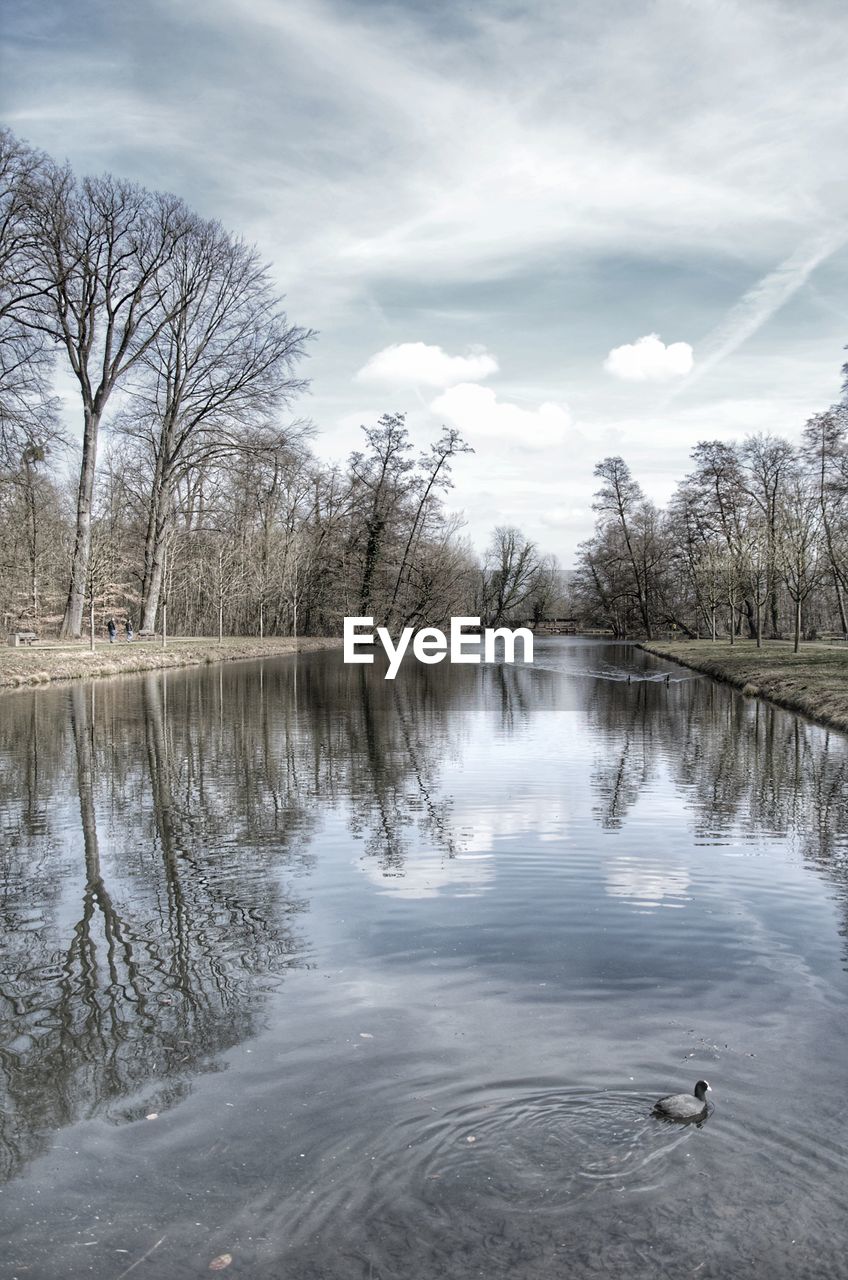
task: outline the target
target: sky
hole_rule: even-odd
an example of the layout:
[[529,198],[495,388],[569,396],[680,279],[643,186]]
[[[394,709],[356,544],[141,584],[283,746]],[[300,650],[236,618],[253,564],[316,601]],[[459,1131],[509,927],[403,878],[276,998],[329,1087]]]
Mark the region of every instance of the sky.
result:
[[469,4],[378,0],[109,0],[0,0],[0,118],[21,137],[85,174],[105,171],[181,195],[193,208],[259,245],[285,298],[290,320],[318,331],[305,371],[312,388],[295,409],[315,422],[317,453],[342,460],[383,412],[405,412],[415,444],[424,445],[446,424],[458,427],[476,452],[456,461],[450,507],[464,513],[467,534],[481,550],[496,524],[514,523],[569,568],[577,544],[591,532],[594,463],[610,453],[622,454],[651,498],[667,501],[697,442],[768,431],[797,438],[807,418],[839,398],[848,332],[848,56],[848,19],[842,4],[713,0],[536,0]]

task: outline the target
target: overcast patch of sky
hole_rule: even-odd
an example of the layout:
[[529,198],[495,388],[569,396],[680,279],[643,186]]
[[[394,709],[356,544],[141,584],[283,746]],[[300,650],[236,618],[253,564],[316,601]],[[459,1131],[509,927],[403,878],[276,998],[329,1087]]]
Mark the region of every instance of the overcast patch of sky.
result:
[[[487,385],[522,424],[544,404],[566,406],[574,437],[540,452],[480,431],[474,457],[460,460],[452,502],[465,509],[476,542],[506,513],[566,560],[591,523],[592,464],[603,452],[622,451],[654,497],[666,496],[698,437],[758,429],[798,433],[806,415],[836,398],[846,324],[846,179],[836,160],[848,113],[841,6],[762,3],[490,3],[461,11],[448,4],[395,4],[345,0],[143,0],[132,7],[82,0],[73,7],[49,0],[17,7],[4,21],[2,114],[17,132],[83,171],[105,169],[180,193],[195,207],[261,244],[287,297],[292,318],[321,330],[309,367],[314,391],[305,406],[320,427],[319,450],[337,456],[354,447],[355,425],[387,410],[407,410],[417,439],[438,431],[432,387],[365,388],[354,376],[376,353],[393,344],[423,342],[460,357],[481,346],[498,358],[499,372]],[[602,368],[609,350],[651,333],[695,348],[695,374],[675,388],[619,382]],[[830,254],[738,347],[723,339],[742,298],[818,235],[833,240]],[[702,376],[698,353],[710,334],[719,357]]]

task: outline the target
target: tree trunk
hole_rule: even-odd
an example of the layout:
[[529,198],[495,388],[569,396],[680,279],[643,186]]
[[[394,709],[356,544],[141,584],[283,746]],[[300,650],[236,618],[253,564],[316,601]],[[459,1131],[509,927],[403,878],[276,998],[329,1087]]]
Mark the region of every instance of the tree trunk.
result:
[[38,533],[37,510],[32,465],[26,452],[24,456],[25,476],[25,496],[28,518],[28,548],[30,563],[30,594],[32,614],[35,625],[37,625],[39,611],[38,594]]
[[839,610],[842,633],[848,635],[848,616],[846,616],[846,609],[842,585],[839,574],[834,569],[834,577],[837,601]]
[[156,529],[159,516],[159,497],[161,490],[162,456],[162,447],[161,442],[156,454],[154,473],[150,497],[147,507],[148,518],[145,537],[144,560],[144,567],[142,583],[142,617],[146,617],[146,609],[153,564],[153,560],[156,538]]
[[163,526],[156,531],[146,598],[143,605],[141,629],[155,632],[155,625],[162,588],[165,551],[165,530]]
[[371,596],[374,575],[379,556],[382,531],[385,522],[381,519],[373,516],[368,526],[362,579],[360,590],[360,608],[363,615],[369,604]]
[[848,633],[848,619],[844,599],[842,576],[840,572],[837,555],[834,549],[831,526],[827,513],[827,505],[823,496],[820,505],[822,515],[822,526],[824,530],[827,553],[835,586],[836,595],[840,617],[840,621],[843,634]]
[[769,604],[772,638],[779,638],[780,634],[779,616],[778,577],[775,565],[775,549],[777,545],[777,522],[775,509],[773,504],[769,524],[768,536],[769,576]]
[[60,635],[67,638],[80,638],[91,548],[91,523],[98,434],[100,418],[99,412],[86,409],[85,415],[80,480],[77,505],[76,534],[71,566],[70,585]]
[[776,589],[771,592],[770,606],[772,638],[780,638],[780,626],[778,598]]
[[154,481],[154,487],[150,497],[147,509],[147,524],[144,547],[144,563],[141,593],[141,610],[142,618],[146,617],[147,605],[150,589],[156,540],[156,529],[158,517],[158,511],[157,490]]
[[164,439],[160,443],[150,500],[150,507],[145,542],[145,562],[142,595],[142,629],[154,631],[161,596],[167,532],[171,500],[171,474],[166,475],[164,465],[161,461],[165,444]]
[[801,624],[801,602],[800,597],[795,602],[794,644],[794,652],[798,654],[800,646]]

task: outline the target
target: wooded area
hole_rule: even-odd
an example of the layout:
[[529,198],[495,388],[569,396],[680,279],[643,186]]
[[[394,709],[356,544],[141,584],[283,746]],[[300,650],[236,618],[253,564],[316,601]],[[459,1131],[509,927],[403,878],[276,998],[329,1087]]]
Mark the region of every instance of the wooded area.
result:
[[[257,250],[179,200],[108,176],[81,179],[5,131],[0,134],[0,607],[6,629],[73,637],[102,632],[108,617],[129,618],[147,634],[163,627],[185,635],[339,634],[344,615],[369,615],[388,627],[445,623],[452,615],[480,616],[486,626],[568,614],[620,637],[676,630],[686,635],[772,637],[848,631],[848,407],[841,403],[810,419],[798,449],[775,435],[699,443],[693,467],[664,511],[646,498],[622,457],[608,457],[597,465],[596,532],[582,547],[567,601],[558,565],[514,527],[497,527],[481,559],[443,505],[455,458],[473,451],[454,428],[445,428],[424,452],[415,452],[402,412],[363,427],[364,443],[341,464],[322,463],[311,450],[312,423],[294,413],[314,332],[290,322]],[[54,391],[60,371],[74,384],[81,442],[69,438]]]
[[[309,447],[313,426],[292,409],[307,383],[302,370],[315,334],[289,320],[256,249],[190,210],[182,201],[108,176],[82,179],[5,131],[0,134],[0,605],[6,629],[78,637],[90,630],[101,636],[108,617],[128,618],[148,634],[163,626],[183,634],[339,634],[344,615],[369,614],[384,625],[439,624],[454,614],[477,614],[490,624],[549,613],[559,587],[557,566],[514,528],[497,529],[481,562],[442,505],[454,458],[471,450],[456,430],[445,428],[429,448],[416,454],[402,413],[387,414],[364,428],[364,443],[341,465],[322,464]],[[73,379],[82,443],[68,437],[55,395],[56,373]]]
[[594,470],[601,483],[594,505],[598,516],[595,535],[581,546],[575,583],[579,611],[586,620],[611,629],[619,637],[677,630],[687,636],[763,639],[792,636],[796,652],[802,639],[829,632],[848,636],[848,444],[848,406],[842,402],[808,420],[799,448],[774,435],[752,435],[740,442],[704,441],[693,450],[694,469],[678,486],[665,511],[646,498],[622,457],[606,457]]

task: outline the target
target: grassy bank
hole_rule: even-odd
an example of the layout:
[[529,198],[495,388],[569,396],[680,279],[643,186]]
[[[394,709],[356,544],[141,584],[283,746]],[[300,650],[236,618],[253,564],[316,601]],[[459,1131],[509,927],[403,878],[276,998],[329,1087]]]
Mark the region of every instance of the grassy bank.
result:
[[29,648],[0,647],[0,690],[82,678],[101,677],[233,660],[267,657],[340,646],[341,640],[320,637],[290,638],[226,638],[222,640],[202,638],[170,638],[166,650],[156,641],[99,642],[93,653],[86,643],[45,642]]
[[790,643],[766,641],[759,650],[753,641],[739,641],[732,646],[726,641],[674,641],[670,642],[645,642],[640,646],[646,651],[708,675],[737,687],[746,695],[763,697],[782,707],[800,712],[826,726],[848,731],[848,648],[818,643],[804,644],[798,654],[794,654]]

